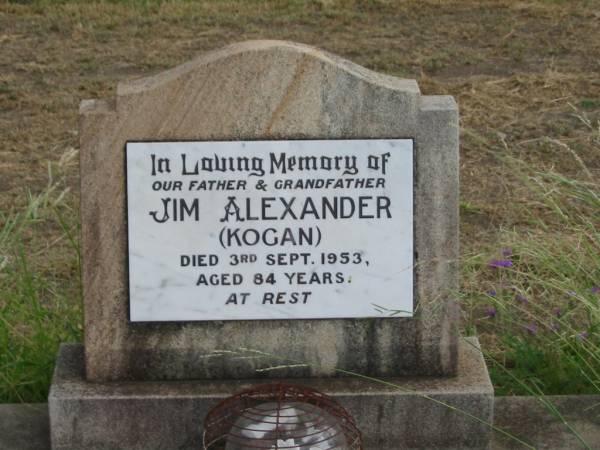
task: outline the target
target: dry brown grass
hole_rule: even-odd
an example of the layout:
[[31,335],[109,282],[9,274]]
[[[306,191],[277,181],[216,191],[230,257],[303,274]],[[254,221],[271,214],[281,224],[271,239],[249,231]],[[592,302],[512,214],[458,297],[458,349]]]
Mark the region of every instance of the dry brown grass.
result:
[[[111,97],[119,80],[151,74],[186,61],[202,52],[241,40],[262,38],[294,40],[322,47],[372,69],[397,76],[416,78],[425,94],[451,94],[458,100],[461,111],[461,164],[462,246],[464,255],[491,252],[500,245],[501,230],[533,231],[537,218],[543,218],[549,229],[535,228],[534,237],[543,243],[562,232],[560,222],[554,221],[545,206],[539,206],[499,156],[515,156],[541,169],[551,169],[580,180],[597,179],[600,174],[600,40],[600,13],[597,0],[476,1],[310,0],[245,1],[241,0],[93,2],[74,1],[52,6],[40,1],[25,5],[0,1],[0,214],[27,204],[26,190],[41,191],[48,181],[48,161],[56,163],[68,148],[78,148],[77,113],[81,99]],[[36,248],[33,261],[43,277],[53,277],[53,283],[69,285],[77,275],[70,249],[57,220],[44,220],[24,236],[25,251]],[[477,271],[470,274],[464,263],[463,291],[484,293],[496,281]],[[66,182],[72,189],[67,201],[76,211],[78,183],[76,166],[66,165]],[[485,345],[497,354],[503,353],[493,333],[481,335]]]
[[[574,176],[588,176],[572,157],[575,151],[595,177],[600,173],[600,158],[589,151],[590,131],[577,115],[584,114],[594,124],[600,116],[600,12],[593,1],[324,1],[265,1],[221,0],[192,2],[147,2],[113,3],[69,2],[59,5],[0,3],[0,210],[7,211],[26,203],[25,189],[37,191],[47,183],[47,161],[56,161],[67,147],[77,147],[77,104],[83,99],[113,96],[117,81],[149,74],[179,64],[202,52],[237,41],[260,38],[288,39],[312,44],[347,57],[374,70],[417,79],[426,94],[448,93],[454,95],[460,104],[462,125],[461,177],[463,249],[468,252],[493,243],[499,227],[529,226],[522,214],[522,194],[494,155],[511,154]],[[78,172],[72,168],[67,178],[76,195]],[[57,228],[48,226],[49,239]]]

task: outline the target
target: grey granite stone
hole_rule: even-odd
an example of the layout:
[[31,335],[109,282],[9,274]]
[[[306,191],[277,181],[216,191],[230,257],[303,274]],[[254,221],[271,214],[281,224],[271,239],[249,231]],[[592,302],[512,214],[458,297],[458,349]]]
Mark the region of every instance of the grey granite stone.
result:
[[[93,383],[85,380],[82,345],[64,345],[61,349],[49,398],[53,450],[151,450],[160,449],[197,450],[201,448],[202,422],[207,412],[221,400],[239,391],[261,382],[257,380],[147,381]],[[468,413],[488,423],[492,422],[493,390],[476,340],[472,339],[461,344],[457,377],[428,378],[424,377],[383,379],[383,383],[354,377],[297,379],[291,382],[315,388],[330,395],[342,404],[355,418],[364,438],[365,450],[432,449],[487,449],[492,430],[489,426],[471,418]]]
[[[309,363],[308,367],[269,372],[270,377],[334,376],[336,367],[378,377],[409,375],[453,375],[457,366],[457,307],[450,294],[457,290],[458,231],[458,110],[453,98],[445,96],[421,96],[416,82],[375,73],[325,52],[299,44],[276,41],[253,41],[226,47],[158,75],[118,85],[116,98],[109,101],[84,101],[81,105],[81,198],[86,369],[88,378],[93,381],[132,380],[255,378],[256,359],[227,360],[203,357],[215,349],[247,347]],[[296,138],[414,138],[416,159],[415,204],[415,317],[355,320],[321,320],[214,322],[163,324],[129,324],[126,255],[127,242],[124,153],[126,141],[292,139]]]

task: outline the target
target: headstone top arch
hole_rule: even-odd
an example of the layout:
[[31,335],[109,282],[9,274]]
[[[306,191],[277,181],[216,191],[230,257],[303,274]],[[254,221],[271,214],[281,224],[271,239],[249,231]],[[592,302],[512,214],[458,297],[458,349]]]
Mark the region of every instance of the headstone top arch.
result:
[[[305,45],[279,41],[251,41],[226,47],[154,76],[119,84],[115,100],[83,102],[81,106],[81,198],[86,367],[89,381],[255,377],[260,361],[249,359],[206,358],[215,349],[251,347],[308,364],[275,372],[272,377],[334,376],[337,368],[375,376],[454,374],[457,360],[456,307],[451,294],[457,290],[458,230],[458,109],[451,96],[422,96],[415,80],[405,80],[373,72],[339,57]],[[410,142],[410,169],[398,163],[396,176],[388,175],[380,193],[396,198],[412,198],[410,248],[413,257],[410,269],[412,292],[397,293],[410,301],[410,313],[405,316],[329,315],[308,315],[286,319],[282,317],[249,320],[181,319],[164,322],[157,320],[136,321],[131,314],[138,298],[132,294],[131,275],[139,269],[132,260],[133,240],[139,230],[137,218],[148,219],[148,211],[136,215],[136,205],[142,205],[145,193],[135,195],[135,187],[146,183],[144,176],[136,178],[132,168],[137,159],[129,157],[135,144],[152,153],[152,145],[171,145],[178,156],[187,144],[202,151],[245,157],[240,146],[266,161],[283,144],[289,155],[325,156],[349,141],[358,146],[354,155],[360,165],[373,145],[399,145]],[[394,229],[374,233],[366,245],[389,233],[391,245],[378,244],[382,267],[395,267],[394,255],[401,255],[398,245],[409,238],[394,236]],[[365,285],[362,297],[352,290],[347,297],[353,307],[368,296],[373,303],[391,291],[375,278]],[[326,235],[365,236],[365,232],[351,221],[333,227]],[[350,278],[359,284],[359,275],[340,270],[345,281]],[[208,301],[212,289],[198,291],[199,301]],[[164,311],[171,307],[172,292],[164,295]],[[323,290],[322,302],[334,297]],[[219,203],[214,214],[222,215],[223,205]],[[187,203],[185,211],[193,214],[193,207]],[[199,227],[198,233],[215,231]],[[322,249],[309,250],[317,257]],[[313,177],[324,176],[316,168]]]

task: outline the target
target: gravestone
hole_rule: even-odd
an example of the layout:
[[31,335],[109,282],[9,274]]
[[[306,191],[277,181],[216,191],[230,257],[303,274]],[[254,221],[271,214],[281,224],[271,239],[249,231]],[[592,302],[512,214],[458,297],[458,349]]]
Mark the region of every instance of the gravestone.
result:
[[[85,346],[66,345],[61,348],[49,399],[53,449],[201,449],[201,422],[205,413],[220,399],[267,378],[285,378],[320,389],[339,400],[357,419],[367,449],[428,448],[488,448],[490,429],[468,417],[469,413],[490,422],[494,394],[476,342],[457,339],[457,304],[451,299],[458,289],[458,108],[451,96],[422,96],[416,82],[379,74],[322,51],[299,44],[276,41],[253,41],[227,47],[155,76],[120,84],[114,101],[83,101],[80,109],[82,250],[85,315]],[[351,373],[382,379],[387,385],[354,377]],[[441,403],[448,403],[468,414],[457,413]]]

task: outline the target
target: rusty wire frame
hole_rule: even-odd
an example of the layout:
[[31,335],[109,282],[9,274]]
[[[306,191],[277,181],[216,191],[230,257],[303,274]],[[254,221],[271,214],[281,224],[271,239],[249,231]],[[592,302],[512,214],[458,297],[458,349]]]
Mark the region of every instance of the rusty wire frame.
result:
[[[346,440],[349,450],[363,450],[361,434],[356,425],[355,421],[346,410],[330,397],[313,389],[297,385],[282,383],[274,383],[260,385],[241,392],[222,401],[209,412],[204,421],[203,444],[205,450],[224,450],[228,437],[234,436],[230,433],[238,419],[247,411],[266,403],[276,403],[279,407],[285,403],[294,402],[312,405],[323,410],[336,420]],[[250,448],[262,449],[273,448],[258,445],[248,444]]]

